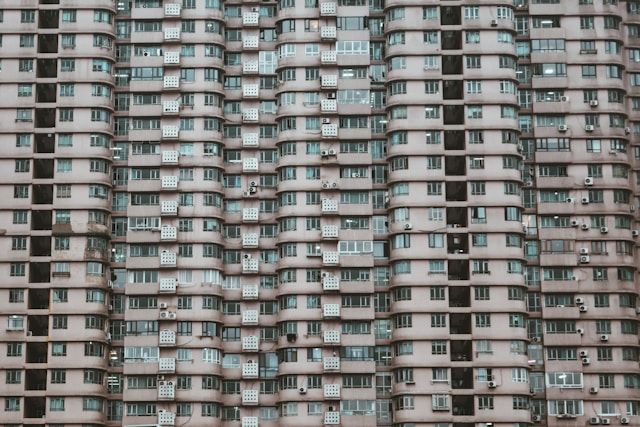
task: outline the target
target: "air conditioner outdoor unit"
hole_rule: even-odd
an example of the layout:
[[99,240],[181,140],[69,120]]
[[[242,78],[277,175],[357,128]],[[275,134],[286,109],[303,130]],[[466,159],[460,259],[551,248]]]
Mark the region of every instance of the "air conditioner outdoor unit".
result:
[[572,276],[571,279],[573,281],[579,281],[579,277],[577,276]]
[[584,230],[588,230],[590,228],[589,224],[584,223],[584,224],[581,225],[581,228]]
[[307,392],[307,387],[303,387],[305,386],[299,388],[299,393],[302,394],[306,394]]
[[561,102],[565,102],[569,101],[570,98],[567,96],[561,96],[560,98]]
[[584,305],[580,305],[582,306],[579,306],[579,311],[582,312],[587,312],[588,310],[588,306]]
[[632,230],[632,237],[638,237],[640,235],[640,231],[638,230]]
[[583,264],[589,263],[590,261],[590,257],[587,255],[583,255],[585,256],[580,256],[579,262]]
[[327,99],[336,99],[336,93],[334,92],[331,92],[327,93]]
[[258,182],[256,181],[250,181],[249,184],[250,187],[256,187],[258,186]]
[[590,100],[589,105],[590,103],[590,106],[594,107],[598,106],[598,100]]
[[589,424],[593,425],[597,425],[600,424],[600,418],[598,417],[590,417],[589,420]]
[[585,131],[588,132],[593,132],[595,130],[595,126],[593,125],[585,125]]
[[593,394],[597,394],[599,390],[598,387],[590,387],[589,392],[589,393]]
[[594,178],[592,177],[585,177],[584,180],[584,184],[587,186],[592,186],[594,183]]
[[621,417],[620,419],[620,423],[623,424],[629,424],[630,421],[628,417]]
[[605,342],[607,342],[609,339],[609,335],[607,334],[602,334],[600,337],[600,341]]
[[604,226],[600,228],[600,232],[603,234],[609,233],[607,232],[609,231],[608,227]]
[[542,420],[542,416],[540,415],[533,415],[532,417],[532,421],[535,422],[541,422]]
[[581,203],[584,204],[588,204],[590,201],[588,197],[584,197],[581,199]]
[[611,423],[611,419],[607,418],[602,418],[601,420],[601,424],[606,425],[610,425]]
[[587,248],[580,248],[579,253],[582,255],[588,255],[589,253],[589,249]]
[[246,253],[244,254],[243,255],[243,259],[251,259],[252,255],[251,257],[251,254]]
[[625,130],[625,134],[627,134],[627,135],[631,133],[631,131],[630,127],[625,127],[624,132]]
[[252,12],[259,12],[260,10],[260,8],[258,7],[252,7]]
[[404,229],[407,230],[411,230],[412,228],[413,227],[411,223],[408,223],[404,224]]
[[160,304],[158,305],[160,309],[167,309],[168,307],[168,303],[164,302],[160,302],[162,303],[158,303]]
[[489,388],[496,388],[497,386],[497,382],[493,381],[489,381],[487,384]]
[[566,132],[568,130],[568,126],[566,125],[559,125],[558,127],[558,131],[562,132]]
[[582,357],[588,357],[588,351],[586,350],[580,350],[579,354],[581,358]]
[[571,197],[570,197],[566,199],[566,202],[569,203],[574,203],[575,199]]
[[574,227],[578,227],[580,224],[581,223],[577,220],[572,220],[571,222],[571,226]]
[[321,156],[326,157],[329,155],[329,150],[321,150]]
[[587,365],[590,364],[590,358],[582,358],[582,363],[583,365]]
[[585,298],[583,297],[576,297],[575,299],[575,303],[578,304],[583,304],[585,302]]
[[577,328],[576,331],[577,334],[583,335],[584,333],[584,328]]
[[491,26],[494,27],[498,25],[498,21],[496,19],[492,19],[494,20],[491,20]]
[[257,192],[257,187],[253,186],[251,186],[250,188],[249,186],[249,191],[247,191],[251,194],[253,194]]
[[322,124],[329,124],[331,123],[331,119],[329,118],[322,118]]
[[329,149],[328,152],[330,156],[334,156],[337,155],[337,151],[334,149]]

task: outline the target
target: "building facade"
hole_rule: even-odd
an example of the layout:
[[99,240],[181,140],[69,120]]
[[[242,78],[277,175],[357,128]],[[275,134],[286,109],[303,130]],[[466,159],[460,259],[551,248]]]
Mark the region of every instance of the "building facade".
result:
[[0,7],[0,265],[0,415],[3,427],[192,426],[330,426],[449,427],[605,425],[640,424],[637,251],[640,169],[640,1],[596,0],[422,0],[181,0],[4,0]]

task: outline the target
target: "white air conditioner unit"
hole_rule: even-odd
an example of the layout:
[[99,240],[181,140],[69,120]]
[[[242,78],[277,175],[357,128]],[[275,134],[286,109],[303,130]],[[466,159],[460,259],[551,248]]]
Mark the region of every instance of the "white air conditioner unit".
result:
[[594,178],[592,177],[585,177],[584,180],[584,184],[587,186],[592,186],[594,183]]
[[589,103],[591,107],[595,107],[598,106],[598,100],[590,100]]
[[588,357],[588,351],[586,350],[580,350],[579,355],[581,357]]
[[489,389],[490,388],[496,388],[497,386],[497,382],[495,381],[490,381],[487,384]]
[[574,203],[575,199],[571,197],[570,197],[566,199],[566,202],[569,203]]
[[575,303],[578,304],[583,304],[585,302],[585,298],[583,297],[576,297],[575,299]]
[[325,157],[329,156],[329,150],[321,150],[321,156]]
[[250,259],[252,258],[251,254],[246,253],[244,254],[243,255],[243,259]]
[[335,156],[337,155],[337,151],[334,149],[330,149],[328,150],[329,156]]
[[335,99],[337,98],[336,93],[337,92],[330,92],[328,93],[327,94],[327,99]]
[[601,424],[606,425],[610,425],[611,423],[611,419],[607,418],[602,418],[601,420]]
[[590,262],[590,257],[587,255],[582,255],[584,256],[580,256],[579,262],[582,264],[586,264]]
[[589,201],[589,197],[582,197],[581,202],[583,204],[589,204],[590,200]]
[[573,281],[579,281],[579,277],[577,276],[572,276],[571,279]]
[[571,226],[574,227],[578,227],[580,224],[581,223],[577,220],[572,220],[571,222]]
[[608,227],[604,226],[600,228],[600,232],[603,234],[609,233],[607,232],[609,231]]
[[598,387],[590,387],[589,392],[591,394],[597,394],[599,390]]
[[299,393],[302,394],[306,394],[307,392],[307,387],[303,386],[299,388]]
[[161,309],[167,309],[168,307],[168,303],[164,302],[162,302],[158,304],[158,307]]
[[632,237],[638,237],[640,235],[640,231],[638,230],[632,230]]
[[567,96],[561,96],[560,98],[561,102],[568,102],[570,98]]
[[331,123],[331,119],[329,118],[322,118],[322,124],[329,124]]
[[491,25],[492,27],[496,27],[498,25],[498,21],[496,19],[492,19],[494,20],[491,20]]
[[595,130],[595,126],[593,125],[585,125],[585,131],[588,132],[593,132]]
[[404,229],[407,230],[411,230],[413,227],[411,223],[405,223],[404,225]]
[[590,417],[589,420],[589,424],[593,425],[597,425],[600,424],[600,418],[596,416],[594,417]]
[[589,249],[587,248],[580,248],[579,251],[580,254],[583,255],[588,255],[589,253]]
[[630,420],[628,417],[621,417],[620,419],[620,423],[623,424],[629,424]]
[[607,334],[604,334],[600,335],[600,341],[605,342],[607,342],[609,339],[609,335]]
[[249,184],[250,187],[256,187],[258,186],[258,182],[256,181],[250,181]]
[[584,223],[584,224],[581,225],[581,229],[586,230],[588,230],[590,228],[589,224]]
[[558,131],[562,132],[566,132],[568,130],[568,126],[563,124],[564,125],[559,125],[558,127]]
[[533,415],[532,417],[532,421],[535,422],[541,422],[542,420],[542,416],[540,415]]
[[626,132],[624,133],[628,135],[632,132],[631,131],[630,127],[625,127],[624,132]]
[[588,358],[582,358],[582,363],[583,365],[587,365],[590,364],[590,358],[586,357]]
[[580,305],[582,306],[579,306],[579,311],[582,312],[587,312],[588,310],[588,306],[584,305]]
[[252,12],[260,12],[260,8],[258,7],[253,7],[251,8]]
[[577,328],[576,331],[577,334],[583,335],[585,331],[584,332],[584,328]]

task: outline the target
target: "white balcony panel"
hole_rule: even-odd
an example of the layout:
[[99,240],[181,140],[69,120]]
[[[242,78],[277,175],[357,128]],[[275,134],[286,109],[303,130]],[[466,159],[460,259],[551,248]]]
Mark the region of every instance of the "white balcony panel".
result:
[[245,36],[242,41],[244,50],[245,49],[258,49],[259,45],[259,37],[257,36]]
[[242,350],[245,351],[258,351],[259,347],[259,337],[257,336],[246,336],[242,338]]
[[323,304],[323,318],[339,318],[340,316],[340,304]]
[[164,64],[167,65],[176,65],[180,64],[180,52],[176,52],[170,51],[164,53]]
[[180,77],[178,76],[164,76],[163,79],[163,87],[166,88],[179,88],[180,84]]
[[174,345],[176,342],[176,332],[173,330],[161,330],[159,334],[159,344],[162,345]]
[[165,138],[178,138],[179,134],[179,126],[173,125],[166,125],[162,126],[162,137]]
[[255,26],[259,25],[259,20],[260,16],[259,12],[255,12],[251,11],[253,12],[244,12],[242,17],[243,25],[248,26]]
[[248,98],[257,98],[259,95],[259,85],[257,84],[244,84],[243,87],[243,97]]
[[169,3],[165,4],[164,9],[165,16],[169,17],[173,17],[180,16],[181,14],[181,4],[177,3]]
[[322,253],[323,264],[328,265],[335,265],[339,264],[339,253],[336,251],[326,251]]
[[259,145],[259,134],[255,133],[243,133],[242,139],[242,143],[243,147],[258,147]]
[[163,225],[161,228],[161,240],[176,240],[177,238],[177,227],[168,225]]
[[338,200],[324,198],[323,200],[322,198],[322,203],[321,210],[326,213],[329,212],[338,212],[339,202]]
[[258,221],[259,217],[259,208],[243,208],[242,213],[242,220],[245,221]]
[[180,101],[172,100],[168,101],[164,101],[163,104],[163,112],[166,113],[179,113],[180,109]]
[[161,358],[159,359],[159,363],[158,370],[161,372],[175,372],[176,364],[176,359],[174,358]]
[[259,159],[257,158],[244,158],[242,159],[243,171],[246,172],[257,172],[259,169]]

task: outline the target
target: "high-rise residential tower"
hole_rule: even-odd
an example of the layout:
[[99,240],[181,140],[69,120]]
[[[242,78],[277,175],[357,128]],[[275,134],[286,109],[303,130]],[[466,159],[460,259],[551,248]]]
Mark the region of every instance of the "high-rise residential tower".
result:
[[0,427],[228,426],[233,427],[439,427],[640,425],[640,362],[637,254],[640,176],[640,1],[608,0],[244,0],[2,0],[0,12]]

